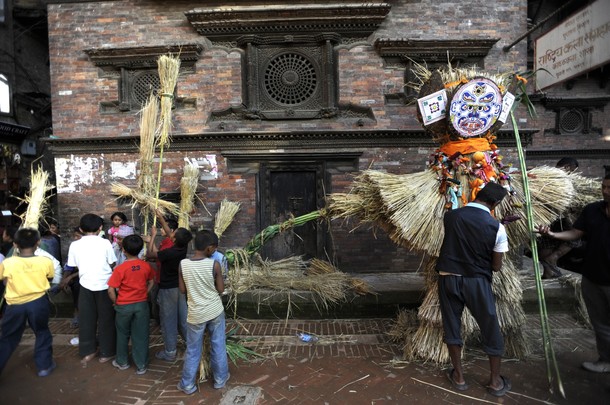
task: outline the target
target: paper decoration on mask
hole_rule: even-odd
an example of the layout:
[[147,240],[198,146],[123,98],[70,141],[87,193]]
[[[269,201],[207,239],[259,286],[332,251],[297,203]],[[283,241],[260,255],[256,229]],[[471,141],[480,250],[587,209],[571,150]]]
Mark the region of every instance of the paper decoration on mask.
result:
[[445,90],[439,90],[439,91],[418,99],[418,103],[424,125],[427,125],[445,118],[446,116],[447,98],[447,94]]
[[502,111],[498,119],[500,122],[505,123],[511,110],[515,100],[515,96],[511,93],[510,92],[506,92],[503,97],[502,110]]

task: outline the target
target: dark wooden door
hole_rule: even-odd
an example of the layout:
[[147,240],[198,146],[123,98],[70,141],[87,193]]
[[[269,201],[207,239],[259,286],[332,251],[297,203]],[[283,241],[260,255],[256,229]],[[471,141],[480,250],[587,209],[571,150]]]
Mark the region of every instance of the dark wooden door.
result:
[[[292,218],[317,210],[317,174],[315,170],[287,170],[281,169],[277,170],[269,169],[267,173],[266,213],[263,228],[269,225],[279,224]],[[306,260],[317,256],[318,243],[317,236],[317,221],[310,221],[304,225],[293,228],[281,233],[266,244],[262,251],[263,256],[271,260],[278,260],[289,256],[302,255]]]

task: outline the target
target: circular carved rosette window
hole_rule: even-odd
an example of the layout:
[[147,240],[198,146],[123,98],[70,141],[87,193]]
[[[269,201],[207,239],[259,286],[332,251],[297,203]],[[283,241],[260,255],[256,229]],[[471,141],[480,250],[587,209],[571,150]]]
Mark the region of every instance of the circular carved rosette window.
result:
[[283,53],[270,60],[264,71],[264,86],[267,93],[272,100],[280,104],[292,106],[301,104],[311,98],[315,93],[318,83],[317,73],[314,65],[309,59],[302,55],[295,53]]

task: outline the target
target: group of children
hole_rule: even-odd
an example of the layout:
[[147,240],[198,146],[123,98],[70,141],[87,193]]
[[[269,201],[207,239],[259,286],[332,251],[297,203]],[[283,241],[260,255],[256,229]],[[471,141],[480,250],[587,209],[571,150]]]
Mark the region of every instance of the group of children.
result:
[[[197,390],[196,378],[206,329],[210,332],[212,368],[215,389],[224,387],[229,377],[226,349],[225,318],[221,295],[224,290],[223,268],[226,264],[223,255],[217,251],[218,238],[212,231],[200,230],[194,236],[194,255],[187,259],[188,247],[194,235],[188,229],[178,227],[176,222],[157,214],[164,238],[158,248],[155,243],[156,227],[152,227],[150,236],[138,236],[126,223],[126,217],[121,212],[112,215],[113,225],[108,231],[109,240],[103,237],[103,218],[94,214],[87,214],[80,218],[78,237],[70,244],[63,279],[59,285],[65,287],[78,281],[79,353],[83,367],[97,356],[101,364],[112,360],[112,365],[121,371],[130,368],[129,344],[131,340],[131,358],[138,374],[146,373],[149,362],[149,327],[151,314],[151,296],[156,296],[165,348],[154,355],[158,360],[176,361],[178,336],[182,334],[187,346],[182,376],[177,388],[189,395]],[[0,374],[21,339],[27,321],[34,331],[36,338],[34,355],[39,377],[50,375],[56,365],[52,357],[52,336],[48,328],[49,314],[49,280],[56,276],[57,270],[52,260],[37,250],[41,240],[40,234],[36,229],[22,228],[15,233],[14,244],[19,254],[0,262],[0,277],[6,285],[7,306],[0,330]]]

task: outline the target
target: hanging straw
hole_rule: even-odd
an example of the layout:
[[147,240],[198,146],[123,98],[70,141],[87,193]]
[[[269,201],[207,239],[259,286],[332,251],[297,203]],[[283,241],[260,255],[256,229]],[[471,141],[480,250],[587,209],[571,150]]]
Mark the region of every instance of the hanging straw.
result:
[[27,211],[21,216],[23,227],[38,229],[40,221],[43,217],[48,205],[47,203],[46,194],[52,188],[49,183],[49,174],[40,167],[39,166],[36,170],[32,169],[31,173],[30,190],[25,197],[23,201],[27,204]]
[[215,217],[214,228],[214,233],[218,236],[219,240],[224,232],[232,222],[235,216],[240,209],[240,203],[232,202],[226,199],[223,199],[220,204],[219,210],[217,212]]
[[189,222],[190,214],[194,207],[194,199],[199,181],[199,167],[196,161],[185,158],[185,165],[183,171],[183,176],[180,182],[181,197],[180,206],[180,212],[178,220],[178,226],[187,229],[189,228]]

